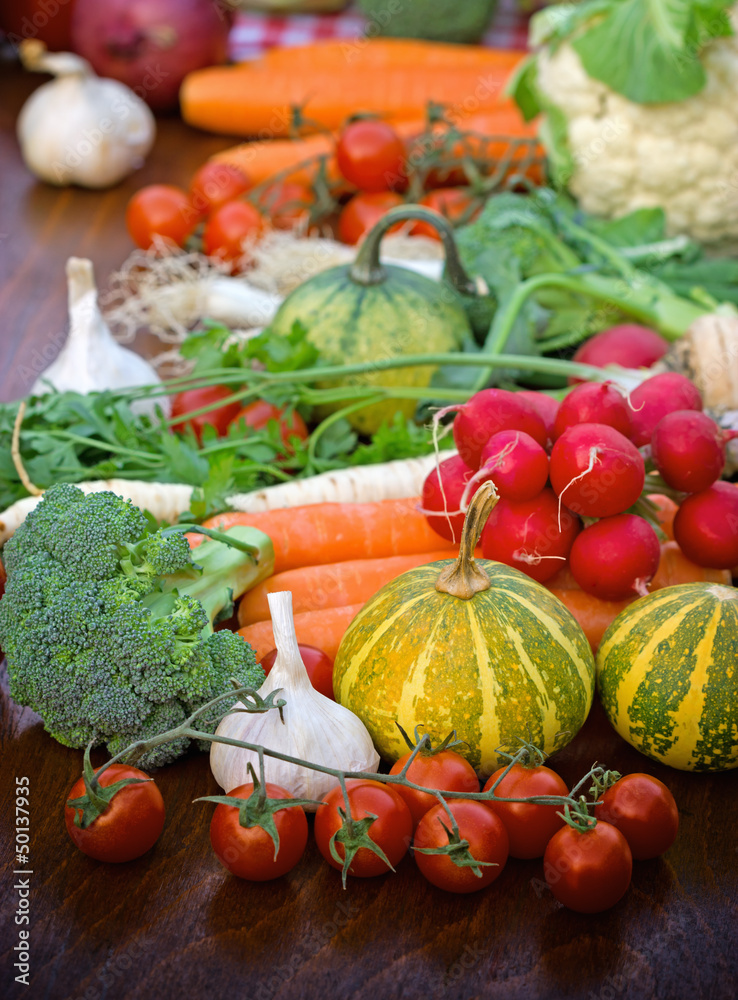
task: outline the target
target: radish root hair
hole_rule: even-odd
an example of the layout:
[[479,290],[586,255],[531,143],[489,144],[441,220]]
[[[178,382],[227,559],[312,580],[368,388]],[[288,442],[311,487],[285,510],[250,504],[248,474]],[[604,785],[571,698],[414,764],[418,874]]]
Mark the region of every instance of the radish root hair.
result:
[[[448,509],[448,504],[440,469],[440,454],[439,441],[451,431],[453,424],[440,427],[440,420],[450,413],[456,413],[465,404],[455,404],[438,409],[434,414],[432,420],[432,436],[436,470],[440,492],[443,500],[443,512],[455,541],[455,533],[451,521],[452,514]],[[423,514],[433,513],[437,516],[437,512],[429,512],[419,508]],[[456,511],[455,513],[463,513],[463,511]]]
[[537,552],[531,553],[524,549],[517,549],[512,554],[513,558],[530,565],[539,565],[545,560],[550,559],[566,561],[566,557],[559,555],[542,555]]
[[561,511],[564,493],[576,482],[581,479],[593,470],[595,464],[599,462],[599,451],[598,447],[593,445],[590,449],[589,454],[589,460],[587,468],[568,482],[564,489],[559,493],[558,500],[557,522],[559,531],[562,531],[561,518]]

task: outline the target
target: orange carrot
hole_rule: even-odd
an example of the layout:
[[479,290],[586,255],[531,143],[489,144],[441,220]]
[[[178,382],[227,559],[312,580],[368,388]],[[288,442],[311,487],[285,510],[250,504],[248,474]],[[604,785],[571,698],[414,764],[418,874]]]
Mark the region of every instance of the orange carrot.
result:
[[238,606],[238,620],[241,627],[268,619],[270,615],[267,595],[279,591],[292,591],[294,614],[331,607],[340,607],[369,600],[381,587],[409,569],[439,560],[454,558],[454,550],[440,550],[431,552],[374,559],[360,559],[305,567],[280,573],[260,583],[244,595]]
[[698,566],[686,557],[675,540],[661,544],[661,558],[657,572],[650,584],[649,590],[654,591],[665,587],[695,582],[713,582],[727,585],[731,585],[731,575],[728,569],[715,569]]
[[[346,630],[353,619],[363,607],[363,602],[339,608],[327,608],[317,611],[307,611],[293,615],[298,643],[315,647],[324,651],[331,659],[335,659],[338,648]],[[271,620],[256,623],[240,629],[238,633],[253,647],[258,661],[268,652],[275,648],[275,644]]]
[[658,507],[659,511],[656,518],[661,528],[670,540],[674,540],[673,526],[674,518],[678,509],[678,505],[670,498],[661,494],[651,494],[646,498]]
[[439,537],[429,525],[425,517],[418,509],[418,497],[367,503],[332,503],[309,505],[260,513],[227,512],[208,519],[204,526],[224,530],[234,525],[245,525],[258,528],[271,537],[275,551],[275,573],[297,568],[362,558],[379,558],[395,555],[408,555],[439,550],[458,550],[454,544]]
[[[212,159],[237,167],[247,174],[254,185],[260,184],[279,173],[291,181],[309,184],[314,180],[318,157],[326,156],[328,178],[335,181],[339,176],[334,154],[334,136],[319,134],[297,139],[269,139],[246,142],[216,154]],[[472,115],[458,114],[455,119],[457,127],[464,132],[476,133],[482,136],[508,137],[512,140],[534,140],[537,126],[524,122],[516,106],[506,101],[482,113]],[[500,160],[509,150],[509,141],[485,141],[471,137],[464,144],[465,151],[474,155]],[[393,127],[404,140],[426,133],[427,128],[424,118],[417,118],[413,120],[393,122]],[[519,163],[526,151],[523,147],[513,152],[513,161]],[[438,123],[432,131],[441,138],[447,127]],[[311,165],[304,165],[311,160],[316,162]],[[285,172],[294,167],[292,173]]]
[[346,62],[340,67],[316,54],[310,65],[298,72],[291,61],[287,64],[259,61],[230,66],[217,66],[191,72],[184,80],[180,92],[181,115],[188,124],[214,132],[273,138],[289,135],[294,107],[300,107],[304,115],[330,129],[338,129],[349,116],[359,111],[376,113],[394,121],[422,118],[430,100],[450,107],[453,114],[468,115],[498,106],[510,75],[524,57],[524,53],[481,51],[474,60],[463,50],[457,58],[441,65],[424,66],[421,61],[395,60],[379,65],[369,62],[360,53],[350,67]]
[[604,601],[581,590],[570,589],[560,590],[547,584],[549,590],[562,601],[579,623],[593,651],[595,653],[606,630],[618,614],[631,603],[635,598],[618,601]]

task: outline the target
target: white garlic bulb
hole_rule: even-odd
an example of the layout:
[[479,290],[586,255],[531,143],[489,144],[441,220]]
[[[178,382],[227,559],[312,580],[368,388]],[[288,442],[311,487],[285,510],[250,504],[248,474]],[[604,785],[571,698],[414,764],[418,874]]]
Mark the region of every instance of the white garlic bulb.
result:
[[57,78],[42,85],[26,101],[18,118],[17,133],[24,161],[30,170],[40,179],[59,186],[77,185],[98,189],[113,186],[142,165],[154,142],[156,131],[155,120],[148,106],[128,87],[117,81],[96,76],[88,62],[73,53],[49,53],[38,39],[26,39],[21,43],[20,52],[24,67],[34,71],[51,73]]
[[[116,342],[99,309],[92,261],[73,257],[68,259],[66,267],[68,290],[70,329],[68,337],[58,356],[39,377],[31,388],[31,395],[39,395],[53,390],[85,393],[155,384],[161,381],[154,368],[142,357]],[[149,400],[137,400],[130,405],[133,412],[147,412],[153,415],[157,404],[167,416],[170,410],[170,402],[166,394]]]
[[[292,613],[292,595],[289,591],[272,593],[268,597],[278,655],[272,669],[258,693],[263,697],[279,688],[286,703],[281,721],[279,711],[271,710],[262,714],[234,713],[224,717],[216,730],[217,735],[240,740],[338,770],[377,772],[379,758],[366,727],[352,712],[322,695],[313,688],[299,651]],[[266,781],[282,786],[296,797],[319,800],[340,782],[336,777],[264,755]],[[251,780],[247,767],[250,762],[258,776],[259,772],[258,756],[255,752],[214,742],[211,746],[210,765],[216,781],[227,792]]]

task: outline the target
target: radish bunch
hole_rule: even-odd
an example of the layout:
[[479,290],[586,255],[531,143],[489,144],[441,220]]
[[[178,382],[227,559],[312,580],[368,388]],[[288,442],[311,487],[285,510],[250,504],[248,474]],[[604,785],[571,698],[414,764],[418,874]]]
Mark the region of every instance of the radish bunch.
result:
[[[653,523],[631,510],[644,493],[669,488],[682,501],[674,523],[675,537],[686,556],[698,565],[715,568],[738,566],[738,486],[718,481],[725,464],[725,443],[733,434],[723,432],[702,410],[702,400],[695,386],[681,374],[669,373],[648,378],[627,398],[612,382],[576,384],[560,405],[546,395],[486,388],[457,409],[452,431],[458,452],[427,477],[421,503],[431,525],[445,538],[459,542],[465,510],[482,481],[493,480],[500,496],[481,537],[483,557],[507,563],[542,583],[554,576],[567,561],[579,587],[604,600],[619,600],[645,594],[658,569],[661,553],[659,537]],[[654,479],[646,464],[651,462],[661,479]]]

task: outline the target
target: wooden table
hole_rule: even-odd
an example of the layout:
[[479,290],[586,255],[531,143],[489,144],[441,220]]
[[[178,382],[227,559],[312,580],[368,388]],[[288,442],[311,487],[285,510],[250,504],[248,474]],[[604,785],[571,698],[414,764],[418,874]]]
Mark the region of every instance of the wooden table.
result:
[[[635,864],[632,886],[615,909],[587,917],[563,909],[543,885],[541,861],[510,861],[496,883],[480,893],[454,897],[426,884],[408,856],[392,876],[351,882],[344,892],[337,872],[325,865],[311,841],[303,861],[287,876],[271,884],[249,884],[227,875],[209,850],[208,829],[212,806],[190,804],[196,796],[218,792],[205,755],[192,754],[156,775],[168,807],[167,825],[157,846],[140,860],[117,866],[100,865],[73,849],[63,826],[62,804],[81,767],[81,752],[62,747],[46,734],[36,716],[13,705],[4,679],[0,701],[2,881],[0,892],[0,996],[53,1000],[176,1000],[230,995],[251,1000],[394,1000],[398,998],[469,1000],[473,998],[599,1000],[727,1000],[735,996],[738,967],[738,771],[707,776],[676,772],[650,762],[616,737],[597,705],[581,733],[552,763],[571,785],[596,761],[625,772],[642,770],[657,775],[671,787],[681,810],[681,829],[676,843],[663,859]],[[6,67],[0,75],[2,132],[0,187],[0,289],[1,399],[15,398],[27,389],[44,348],[66,329],[64,262],[71,253],[93,258],[101,285],[131,249],[123,224],[126,199],[141,184],[157,181],[184,182],[206,157],[229,141],[197,133],[173,119],[160,121],[157,145],[143,170],[111,192],[58,191],[35,182],[21,165],[13,134],[14,115],[35,82]],[[30,990],[14,981],[19,927],[14,922],[19,897],[13,872],[15,778],[30,778],[32,874],[17,877],[30,880]]]

